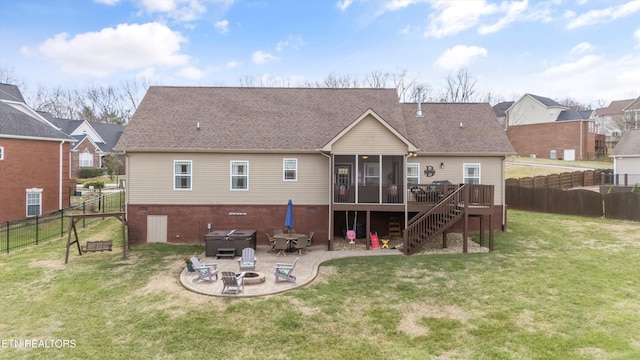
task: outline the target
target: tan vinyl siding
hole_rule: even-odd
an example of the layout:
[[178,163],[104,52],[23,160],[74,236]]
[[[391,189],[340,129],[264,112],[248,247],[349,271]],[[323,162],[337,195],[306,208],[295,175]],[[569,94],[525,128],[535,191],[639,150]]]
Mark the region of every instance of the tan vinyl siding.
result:
[[[319,205],[328,204],[328,159],[320,154],[295,155],[289,154],[226,154],[180,153],[163,154],[147,153],[129,153],[128,193],[130,204],[255,204],[285,204],[289,198],[296,204],[306,204]],[[173,190],[173,160],[192,160],[192,190]],[[249,161],[249,190],[231,190],[230,181],[231,161]],[[283,158],[296,158],[298,166],[298,181],[283,181]]]
[[529,96],[525,96],[521,101],[515,103],[513,107],[509,109],[508,116],[510,126],[519,125],[535,124],[553,122],[557,119],[561,109],[557,108],[548,108],[535,100]]
[[372,116],[367,116],[341,138],[332,145],[331,150],[333,154],[371,154],[392,155],[405,154],[409,151],[407,145],[403,142]]
[[[495,185],[494,204],[498,205],[502,203],[502,192],[503,184],[502,175],[503,157],[417,157],[408,159],[408,163],[420,163],[420,184],[427,184],[439,180],[448,180],[454,184],[458,184],[463,182],[463,164],[480,163],[480,183],[483,185]],[[429,178],[423,173],[427,166],[432,166],[435,171],[435,175]],[[442,162],[444,165],[444,169],[439,168]]]

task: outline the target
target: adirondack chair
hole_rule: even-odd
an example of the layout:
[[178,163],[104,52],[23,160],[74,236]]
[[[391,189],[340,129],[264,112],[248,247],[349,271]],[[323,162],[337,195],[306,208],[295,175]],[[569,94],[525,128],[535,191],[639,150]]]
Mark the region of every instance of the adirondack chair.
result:
[[242,251],[242,257],[238,260],[239,268],[240,272],[248,270],[255,270],[257,259],[255,256],[255,252],[253,248],[244,248]]
[[285,281],[294,282],[296,281],[296,277],[292,275],[293,270],[294,271],[296,264],[300,257],[296,257],[293,262],[294,263],[288,264],[280,263],[276,263],[275,268],[275,282],[278,283],[281,279]]
[[223,294],[227,291],[233,291],[237,295],[240,290],[244,288],[244,279],[245,273],[243,272],[237,275],[233,272],[229,271],[223,271],[222,274],[223,287],[221,293]]
[[190,260],[192,264],[193,269],[198,277],[192,280],[195,282],[199,280],[204,279],[208,277],[211,282],[214,275],[217,281],[218,277],[218,271],[216,263],[204,264],[200,263],[197,257],[191,257]]

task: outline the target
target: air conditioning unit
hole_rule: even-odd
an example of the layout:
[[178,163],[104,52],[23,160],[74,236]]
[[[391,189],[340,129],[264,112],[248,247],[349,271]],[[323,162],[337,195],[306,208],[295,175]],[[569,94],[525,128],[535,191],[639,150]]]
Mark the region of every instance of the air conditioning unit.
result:
[[530,158],[536,158],[536,154],[532,154],[531,153]]

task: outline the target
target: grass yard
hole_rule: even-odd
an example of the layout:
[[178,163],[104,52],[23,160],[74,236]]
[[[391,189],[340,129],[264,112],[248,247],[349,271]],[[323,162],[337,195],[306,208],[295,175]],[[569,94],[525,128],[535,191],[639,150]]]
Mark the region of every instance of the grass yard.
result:
[[[0,359],[106,358],[111,359],[533,359],[640,359],[640,223],[509,211],[509,232],[496,234],[494,253],[366,257],[334,260],[323,265],[315,282],[304,288],[273,296],[241,299],[206,297],[183,290],[176,277],[184,265],[182,258],[204,248],[195,246],[150,245],[134,247],[124,262],[119,251],[81,255],[72,252],[68,266],[64,266],[65,238],[0,256],[0,270],[2,315],[0,319]],[[105,238],[119,239],[119,221],[110,220],[82,232],[83,241]],[[24,348],[25,340],[73,340],[73,347]],[[10,345],[21,341],[21,349]]]
[[505,172],[506,178],[516,178],[532,177],[541,175],[544,176],[554,174],[559,174],[565,172],[582,171],[581,168],[585,169],[613,169],[613,165],[612,161],[570,161],[556,160],[537,158],[530,158],[510,156],[506,159],[505,166]]

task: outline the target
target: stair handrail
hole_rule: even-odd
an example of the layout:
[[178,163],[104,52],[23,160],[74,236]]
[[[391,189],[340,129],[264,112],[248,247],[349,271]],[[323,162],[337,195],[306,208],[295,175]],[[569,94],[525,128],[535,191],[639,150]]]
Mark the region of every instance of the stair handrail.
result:
[[[449,227],[451,222],[456,222],[459,217],[449,219],[451,212],[446,210],[459,210],[468,206],[468,188],[465,184],[461,184],[461,186],[439,202],[432,208],[420,216],[413,219],[403,231],[403,251],[405,255],[409,255],[415,249],[419,248],[422,243],[440,234],[445,229]],[[429,233],[428,229],[433,224],[429,224],[430,220],[435,223],[439,222],[443,222],[440,227],[431,233],[419,244],[415,246],[409,243],[409,239],[414,239],[417,234],[422,234]]]

